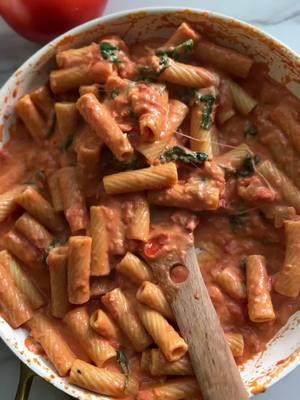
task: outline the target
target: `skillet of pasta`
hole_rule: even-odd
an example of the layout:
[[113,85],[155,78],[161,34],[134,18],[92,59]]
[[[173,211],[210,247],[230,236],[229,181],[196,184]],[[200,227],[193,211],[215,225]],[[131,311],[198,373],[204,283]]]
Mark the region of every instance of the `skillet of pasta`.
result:
[[[202,399],[188,355],[188,346],[179,331],[169,302],[170,295],[151,266],[175,250],[183,259],[187,248],[194,244],[198,251],[198,261],[209,293],[223,328],[226,339],[238,365],[265,349],[267,343],[300,307],[300,197],[299,164],[300,140],[299,101],[284,88],[270,79],[265,65],[256,64],[247,56],[209,41],[184,22],[178,27],[167,41],[155,39],[129,46],[118,36],[110,35],[84,47],[58,51],[56,55],[56,68],[49,73],[49,82],[17,100],[16,108],[17,122],[11,127],[10,140],[1,148],[0,195],[0,298],[1,314],[13,328],[25,327],[28,331],[27,347],[32,351],[46,356],[60,376],[67,377],[71,383],[87,390],[112,397],[142,400],[171,399]],[[177,267],[173,279],[180,281],[182,270]]]

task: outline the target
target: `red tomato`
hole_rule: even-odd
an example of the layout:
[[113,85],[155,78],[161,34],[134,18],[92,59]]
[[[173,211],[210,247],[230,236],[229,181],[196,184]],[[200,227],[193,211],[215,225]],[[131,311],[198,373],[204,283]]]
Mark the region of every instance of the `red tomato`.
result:
[[169,240],[169,236],[166,234],[162,233],[162,234],[156,236],[150,239],[145,243],[144,248],[144,253],[146,257],[151,258],[155,258],[161,249]]
[[101,15],[108,0],[0,0],[0,11],[1,15],[13,29],[26,38],[33,41],[43,43],[49,41],[60,34],[76,26]]

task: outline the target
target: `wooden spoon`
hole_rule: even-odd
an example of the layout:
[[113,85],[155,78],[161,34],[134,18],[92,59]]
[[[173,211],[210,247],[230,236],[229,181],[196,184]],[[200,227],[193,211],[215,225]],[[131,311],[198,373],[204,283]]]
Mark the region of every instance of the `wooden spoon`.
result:
[[[194,247],[188,250],[184,265],[179,255],[173,252],[162,259],[151,263],[153,271],[166,294],[173,310],[180,330],[189,347],[189,354],[195,374],[201,389],[204,400],[245,400],[249,398],[240,376],[237,366],[227,343],[221,326],[205,285],[198,263]],[[178,273],[179,269],[181,280]]]

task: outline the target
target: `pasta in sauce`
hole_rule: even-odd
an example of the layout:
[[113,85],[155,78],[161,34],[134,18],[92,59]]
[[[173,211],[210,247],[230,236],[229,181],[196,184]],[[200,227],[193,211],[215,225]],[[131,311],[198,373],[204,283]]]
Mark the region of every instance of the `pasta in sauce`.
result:
[[[30,348],[42,349],[60,375],[69,377],[71,383],[97,393],[137,400],[178,399],[200,399],[201,395],[188,356],[188,347],[177,328],[164,286],[151,269],[151,262],[175,251],[182,257],[193,242],[198,249],[199,266],[236,362],[241,364],[265,348],[267,343],[300,307],[300,205],[299,154],[300,132],[299,101],[284,88],[270,79],[266,66],[256,64],[249,57],[206,40],[190,26],[183,22],[167,41],[160,40],[128,46],[120,37],[111,35],[82,48],[58,51],[56,55],[57,66],[44,86],[19,99],[16,106],[17,121],[12,128],[9,142],[1,148],[0,195],[0,267],[6,287],[0,290],[1,315],[15,328],[22,326],[28,328]],[[173,280],[180,282],[183,271],[178,267],[173,270]]]

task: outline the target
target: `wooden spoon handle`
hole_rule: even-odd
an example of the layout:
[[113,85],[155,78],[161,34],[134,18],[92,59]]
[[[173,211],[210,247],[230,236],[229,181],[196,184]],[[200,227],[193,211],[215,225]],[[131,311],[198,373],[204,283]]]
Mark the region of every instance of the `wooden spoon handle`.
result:
[[185,282],[181,283],[171,304],[179,327],[182,334],[189,346],[189,354],[194,370],[197,379],[200,385],[204,400],[244,400],[248,399],[248,395],[241,379],[240,374],[225,338],[218,318],[208,293],[201,273],[198,264],[195,249],[193,248],[187,251],[186,266],[189,271],[188,277]]

